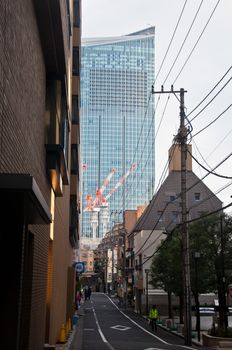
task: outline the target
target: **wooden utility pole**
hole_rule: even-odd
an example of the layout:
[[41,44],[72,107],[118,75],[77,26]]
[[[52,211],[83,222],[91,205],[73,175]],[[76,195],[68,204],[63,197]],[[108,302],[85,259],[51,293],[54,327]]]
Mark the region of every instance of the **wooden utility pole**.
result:
[[177,137],[179,143],[181,147],[181,197],[182,219],[182,225],[181,229],[182,239],[182,253],[183,267],[184,297],[184,301],[185,335],[185,345],[192,345],[192,327],[191,304],[191,295],[190,272],[189,244],[189,236],[187,224],[187,206],[186,199],[187,195],[186,178],[186,174],[187,170],[186,166],[187,158],[187,129],[185,125],[184,94],[185,93],[184,89],[180,89],[180,126],[179,131]]
[[181,151],[181,218],[182,216],[181,225],[181,248],[183,267],[183,280],[184,314],[184,332],[185,344],[191,346],[192,344],[192,325],[191,302],[191,294],[190,271],[189,244],[189,237],[187,223],[186,224],[187,218],[187,190],[186,182],[187,165],[186,167],[187,159],[187,129],[185,125],[185,117],[184,94],[187,91],[182,88],[176,92],[172,86],[170,91],[164,91],[163,86],[162,86],[160,91],[155,92],[153,87],[152,89],[152,93],[157,93],[161,94],[165,93],[172,94],[179,94],[180,98],[180,127],[176,139],[177,143],[180,145]]

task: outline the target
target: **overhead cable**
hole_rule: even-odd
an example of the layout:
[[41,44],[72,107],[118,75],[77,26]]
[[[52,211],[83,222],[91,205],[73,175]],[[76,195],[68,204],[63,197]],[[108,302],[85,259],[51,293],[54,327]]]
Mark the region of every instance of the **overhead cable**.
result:
[[193,47],[188,56],[185,62],[180,71],[173,82],[173,86],[174,85],[176,81],[179,77],[183,70],[190,58],[195,49],[201,38],[211,19],[215,11],[221,0],[218,0],[212,12],[203,29],[201,33]]
[[201,133],[202,132],[210,126],[215,122],[226,112],[232,107],[232,104],[230,104],[227,108],[216,117],[213,121],[208,124],[203,128],[193,135],[192,137],[194,137]]
[[[231,206],[232,206],[232,202],[227,205],[214,211],[213,211],[202,216],[194,219],[188,220],[184,223],[189,223],[197,221],[202,219],[203,218],[210,216],[228,208]],[[150,257],[147,258],[143,263],[139,264],[139,267],[143,266],[146,262],[150,260],[161,248],[165,243],[167,241],[168,237],[172,237],[171,236],[176,229],[182,225],[180,224],[178,224],[170,233],[170,235],[168,235],[166,240],[164,240],[161,244]]]
[[171,68],[170,68],[168,73],[162,85],[164,85],[166,82],[176,62],[180,54],[187,39],[190,33],[194,23],[196,19],[202,5],[204,0],[201,0],[200,5],[199,5],[194,17],[190,26],[185,37],[179,50],[174,60],[172,66],[171,64]]
[[221,175],[210,170],[203,166],[192,154],[188,149],[187,151],[197,164],[201,167],[206,171],[211,174],[221,178],[230,179],[232,179],[232,177],[228,176]]
[[168,53],[174,38],[176,32],[180,22],[182,16],[186,5],[187,4],[187,0],[185,0],[184,4],[182,8],[181,12],[176,25],[170,41],[168,47],[166,51],[163,59],[159,69],[156,75],[153,85],[154,85],[157,79],[162,68]]
[[229,68],[221,78],[214,86],[204,98],[199,102],[197,106],[190,111],[187,115],[188,118],[201,104],[202,104],[215,89],[221,82],[229,72],[232,68],[232,64]]
[[200,111],[189,121],[191,122],[197,118],[209,105],[221,92],[227,85],[232,79],[232,77],[231,77],[215,95]]

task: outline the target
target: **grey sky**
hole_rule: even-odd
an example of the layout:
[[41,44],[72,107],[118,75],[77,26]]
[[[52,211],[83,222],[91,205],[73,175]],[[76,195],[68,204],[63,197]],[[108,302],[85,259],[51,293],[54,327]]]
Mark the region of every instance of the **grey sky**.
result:
[[[187,33],[199,6],[203,2],[198,15],[180,54],[164,86],[165,90],[169,90],[202,32],[214,8],[219,3],[214,13],[184,69],[174,84],[174,88],[178,90],[183,87],[188,91],[185,95],[185,104],[188,114],[208,93],[232,65],[232,47],[231,43],[232,31],[232,0],[203,0],[188,0],[182,18],[166,59],[155,84],[155,89],[160,91],[160,86],[163,84]],[[156,26],[155,53],[155,65],[157,74],[171,38],[185,0],[82,0],[82,37],[102,37],[123,35],[137,31],[151,25]],[[208,163],[203,165],[207,168],[214,167],[232,152],[232,106],[211,126],[193,138],[193,154],[201,163],[204,163],[197,149],[197,147]],[[179,104],[175,96],[171,95],[165,113],[164,108],[168,95],[161,95],[156,114],[156,122],[157,128],[163,114],[163,119],[156,140],[156,185],[157,185],[167,160],[168,150],[171,145],[173,137],[177,132],[179,125]],[[228,84],[207,108],[192,122],[193,129],[192,136],[211,122],[232,103],[232,79]],[[210,175],[204,179],[205,184],[214,192],[225,185],[231,180]],[[190,120],[198,113],[223,86],[232,75],[232,68],[218,87],[198,109],[189,116]],[[232,156],[218,168],[215,172],[232,177]],[[232,185],[217,195],[225,205],[231,201]],[[193,162],[193,170],[200,178],[207,173]],[[228,212],[232,211],[231,207]]]

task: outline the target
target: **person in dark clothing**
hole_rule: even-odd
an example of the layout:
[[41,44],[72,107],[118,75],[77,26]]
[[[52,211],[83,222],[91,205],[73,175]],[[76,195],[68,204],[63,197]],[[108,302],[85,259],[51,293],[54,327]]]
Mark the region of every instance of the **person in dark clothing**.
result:
[[84,290],[85,302],[88,298],[88,286],[85,286]]
[[91,289],[90,285],[89,287],[88,285],[87,297],[90,301],[91,295],[91,291],[92,293]]

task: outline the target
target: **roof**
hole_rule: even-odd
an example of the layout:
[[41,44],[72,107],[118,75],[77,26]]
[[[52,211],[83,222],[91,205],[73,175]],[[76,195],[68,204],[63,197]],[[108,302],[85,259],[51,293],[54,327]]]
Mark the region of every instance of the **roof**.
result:
[[155,27],[149,27],[142,30],[129,34],[121,36],[111,37],[105,37],[87,38],[83,38],[82,41],[82,46],[87,47],[85,46],[103,45],[110,44],[114,44],[119,42],[123,42],[141,39],[147,38],[149,36],[154,36],[155,32]]
[[[181,211],[180,203],[181,177],[181,171],[172,171],[168,176],[158,191],[154,196],[141,217],[140,217],[132,231],[137,231],[159,229],[166,229],[168,223],[170,224],[171,216],[173,212],[180,213]],[[187,171],[187,199],[189,214],[189,218],[192,219],[200,216],[200,212],[207,212],[222,208],[222,203],[216,196],[192,171]],[[162,222],[159,222],[159,216],[158,212],[165,212],[165,218]],[[200,201],[195,199],[195,193],[201,193]],[[174,196],[178,197],[171,203],[169,198]]]

